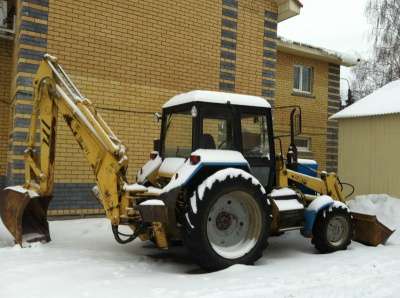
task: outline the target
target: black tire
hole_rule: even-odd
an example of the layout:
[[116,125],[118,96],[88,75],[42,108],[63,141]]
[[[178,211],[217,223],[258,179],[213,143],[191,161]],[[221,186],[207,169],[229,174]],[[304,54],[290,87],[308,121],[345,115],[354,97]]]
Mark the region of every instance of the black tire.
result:
[[[349,212],[346,208],[334,207],[322,210],[318,213],[313,229],[313,243],[315,247],[319,252],[324,253],[329,253],[341,250],[346,250],[348,246],[351,242],[353,231],[351,216]],[[339,232],[338,232],[332,236],[329,236],[329,230],[335,229],[335,227],[339,228]]]
[[[199,198],[199,190],[196,190],[193,195],[196,203],[196,209],[195,212],[189,198],[188,201],[188,208],[183,225],[183,236],[184,244],[192,257],[200,267],[208,271],[213,271],[222,269],[235,264],[252,264],[262,256],[264,250],[267,246],[267,242],[272,218],[270,204],[266,195],[262,193],[260,185],[253,184],[251,178],[246,179],[240,175],[232,178],[228,177],[223,181],[216,180],[210,188],[206,188],[204,192],[203,198]],[[222,213],[229,216],[228,233],[231,238],[240,238],[239,234],[243,232],[247,234],[254,230],[258,236],[254,246],[241,256],[229,258],[220,255],[213,247],[208,235],[210,227],[215,225],[215,229],[216,233],[210,233],[211,237],[216,234],[221,233],[225,233],[224,227],[221,229],[221,223],[226,224],[225,218],[219,219]],[[235,216],[235,212],[229,213],[236,205],[240,200],[247,200],[249,203],[242,203],[238,209],[245,208],[243,205],[249,204],[255,213],[254,220],[252,218],[244,225],[240,218]],[[229,211],[221,211],[217,216],[212,212],[219,212],[214,210],[221,210],[214,206],[221,206]],[[232,196],[232,203],[230,203],[226,195]],[[221,240],[224,236],[219,235]],[[229,206],[223,204],[233,204]],[[212,215],[215,219],[210,219]],[[249,217],[243,217],[249,220]],[[246,243],[244,239],[242,243]],[[230,247],[222,249],[230,249]]]

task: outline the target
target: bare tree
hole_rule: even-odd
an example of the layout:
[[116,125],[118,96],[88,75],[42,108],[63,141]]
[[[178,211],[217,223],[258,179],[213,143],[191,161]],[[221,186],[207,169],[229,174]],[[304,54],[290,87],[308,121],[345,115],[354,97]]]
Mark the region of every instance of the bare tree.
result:
[[355,78],[352,83],[356,98],[361,98],[369,94],[375,90],[392,81],[400,78],[400,0],[368,0],[365,12],[371,27],[370,33],[373,48],[372,59],[362,62],[352,70]]

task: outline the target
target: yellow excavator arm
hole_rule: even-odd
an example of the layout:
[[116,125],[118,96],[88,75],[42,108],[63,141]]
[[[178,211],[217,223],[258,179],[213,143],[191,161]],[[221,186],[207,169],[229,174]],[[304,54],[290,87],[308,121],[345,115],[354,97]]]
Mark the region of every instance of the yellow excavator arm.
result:
[[345,198],[343,195],[341,185],[336,173],[321,172],[319,177],[314,177],[292,170],[287,168],[283,160],[284,159],[277,158],[277,165],[276,178],[278,187],[288,187],[290,181],[295,182],[308,188],[312,190],[321,195],[327,195],[331,197],[335,200],[345,203]]
[[[112,225],[117,226],[123,213],[127,206],[128,196],[124,191],[128,161],[125,147],[105,122],[89,100],[82,95],[72,81],[57,62],[56,58],[46,54],[34,79],[34,97],[33,110],[27,148],[25,152],[25,183],[22,189],[26,190],[19,195],[18,189],[9,189],[3,190],[1,196],[9,198],[0,201],[0,209],[3,221],[18,243],[22,243],[22,237],[26,232],[23,225],[34,226],[33,222],[27,223],[29,219],[43,223],[48,221],[44,217],[53,192],[57,121],[59,113],[61,114],[86,157],[94,173],[98,188],[98,198],[103,206],[107,216],[111,221]],[[37,153],[35,149],[36,134],[40,128],[40,149]],[[31,232],[39,232],[47,227],[42,227]],[[27,212],[31,215],[22,214]]]

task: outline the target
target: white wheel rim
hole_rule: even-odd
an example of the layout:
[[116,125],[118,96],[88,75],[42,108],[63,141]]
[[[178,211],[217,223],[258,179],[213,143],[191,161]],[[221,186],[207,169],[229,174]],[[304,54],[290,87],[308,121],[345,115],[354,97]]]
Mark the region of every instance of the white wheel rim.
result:
[[224,195],[217,199],[210,210],[207,219],[207,235],[210,245],[217,254],[226,259],[236,259],[242,257],[253,249],[256,245],[260,237],[262,229],[262,217],[260,208],[254,199],[247,193],[240,191],[235,191]]

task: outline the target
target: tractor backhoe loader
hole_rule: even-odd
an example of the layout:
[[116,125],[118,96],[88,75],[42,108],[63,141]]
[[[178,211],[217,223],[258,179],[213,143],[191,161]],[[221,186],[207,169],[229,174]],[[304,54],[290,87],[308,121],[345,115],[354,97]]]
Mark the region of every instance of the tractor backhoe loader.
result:
[[[194,91],[178,95],[166,102],[163,107],[160,139],[154,142],[154,150],[150,155],[150,160],[138,171],[136,183],[130,184],[127,177],[128,158],[125,147],[87,98],[83,96],[58,63],[56,58],[46,54],[34,79],[34,100],[28,144],[25,154],[25,183],[21,186],[7,187],[0,192],[0,214],[3,222],[18,244],[37,241],[50,241],[47,211],[53,195],[57,116],[61,114],[82,150],[93,171],[97,185],[92,189],[111,223],[114,236],[119,243],[127,243],[137,238],[153,241],[157,247],[164,249],[176,241],[183,242],[196,262],[206,270],[216,270],[235,264],[251,264],[261,257],[270,235],[278,235],[290,230],[299,230],[303,236],[311,238],[317,250],[323,253],[346,249],[352,238],[370,245],[376,245],[386,240],[392,232],[371,216],[351,214],[345,203],[341,184],[335,173],[320,172],[313,177],[299,171],[302,161],[298,159],[294,136],[301,133],[301,109],[293,107],[291,114],[291,140],[286,160],[283,156],[280,138],[274,134],[271,105],[262,97],[207,91]],[[118,232],[119,225],[129,226],[133,231],[129,235]],[[35,151],[35,134],[40,130],[40,149]],[[276,152],[275,145],[280,145],[280,152]]]

